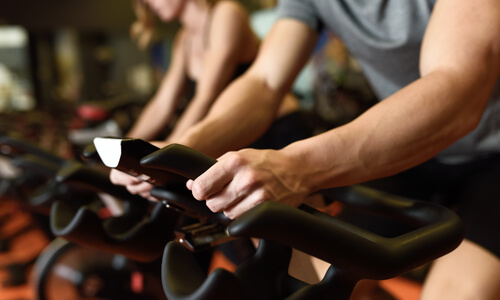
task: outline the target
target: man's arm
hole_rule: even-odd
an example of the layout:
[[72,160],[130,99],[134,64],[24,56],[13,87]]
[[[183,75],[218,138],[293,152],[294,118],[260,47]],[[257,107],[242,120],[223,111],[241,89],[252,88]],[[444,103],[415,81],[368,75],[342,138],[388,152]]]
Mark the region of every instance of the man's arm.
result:
[[338,155],[347,160],[329,165],[330,178],[321,179],[316,183],[311,182],[311,188],[316,189],[334,184],[334,186],[352,184],[397,173],[428,160],[471,131],[478,125],[500,73],[500,46],[498,37],[500,33],[500,3],[494,0],[470,1],[439,0],[435,7],[425,34],[421,52],[421,78],[383,101],[349,124],[317,138],[318,142],[330,145],[331,155]]
[[235,218],[252,207],[264,201],[279,201],[293,205],[299,205],[305,196],[312,192],[326,188],[353,184],[397,173],[428,160],[476,127],[481,117],[500,72],[500,3],[495,0],[468,1],[440,0],[436,5],[426,33],[421,53],[421,69],[422,77],[373,107],[349,124],[308,139],[294,143],[280,151],[257,151],[248,149],[223,156],[216,165],[188,185],[197,200],[207,199],[207,204],[212,211],[223,211],[231,218]]

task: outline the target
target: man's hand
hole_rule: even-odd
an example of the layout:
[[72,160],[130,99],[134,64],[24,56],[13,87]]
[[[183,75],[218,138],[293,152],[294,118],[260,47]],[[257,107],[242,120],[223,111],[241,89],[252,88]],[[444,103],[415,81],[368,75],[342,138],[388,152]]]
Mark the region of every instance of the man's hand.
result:
[[246,149],[236,152],[230,152],[220,157],[217,163],[204,173],[194,180],[189,180],[186,185],[193,193],[194,197],[198,200],[204,200],[211,211],[216,212],[223,211],[226,216],[232,219],[237,218],[245,212],[264,201],[277,201],[294,206],[299,206],[309,193],[300,183],[300,178],[291,171],[289,158],[279,151],[271,150]]
[[138,195],[149,200],[158,201],[158,199],[150,195],[150,191],[153,187],[153,185],[130,175],[115,169],[111,169],[110,175],[110,179],[113,184],[118,185],[125,186],[131,194]]

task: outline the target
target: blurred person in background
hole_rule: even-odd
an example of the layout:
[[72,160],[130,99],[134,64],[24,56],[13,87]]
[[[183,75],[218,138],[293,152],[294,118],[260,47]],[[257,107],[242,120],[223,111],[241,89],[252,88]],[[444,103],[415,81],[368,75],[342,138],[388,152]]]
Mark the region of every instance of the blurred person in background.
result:
[[[132,24],[131,31],[132,37],[136,39],[140,47],[146,48],[153,40],[156,17],[163,22],[178,21],[181,25],[176,34],[172,45],[170,65],[156,93],[147,104],[130,130],[125,136],[149,141],[161,147],[179,139],[195,124],[204,118],[215,100],[228,84],[246,71],[256,57],[260,41],[251,28],[247,11],[239,2],[228,0],[133,0],[133,6],[138,20]],[[268,131],[259,139],[253,141],[252,147],[278,149],[294,141],[309,136],[309,132],[303,125],[304,121],[297,98],[289,93],[283,96],[283,101],[277,110],[276,120]],[[113,183],[126,186],[130,192],[151,200],[155,200],[150,194],[151,185],[117,170],[112,169],[109,177]],[[179,119],[176,115],[180,102],[187,98],[188,103],[181,113]],[[172,131],[165,137],[160,136],[173,121],[174,125]],[[234,263],[241,259],[229,257]],[[241,246],[238,251],[248,251]],[[246,257],[243,252],[239,257]],[[226,250],[226,255],[232,255]]]
[[[175,117],[176,108],[184,97],[193,95],[173,129],[165,139],[154,143],[158,145],[165,145],[180,138],[192,125],[203,119],[220,92],[233,80],[245,72],[256,57],[260,42],[250,26],[248,14],[238,1],[202,0],[134,0],[134,9],[138,18],[131,28],[132,36],[136,39],[141,47],[145,47],[152,41],[156,15],[163,22],[179,21],[181,25],[173,41],[170,65],[156,93],[143,110],[138,119],[126,135],[128,137],[138,138],[149,141],[157,140],[161,133]],[[281,121],[297,128],[288,139],[297,140],[304,130],[292,119],[296,119],[300,104],[293,95],[287,93],[277,113],[278,118],[287,117]],[[150,185],[116,170],[111,170],[110,179],[117,184],[125,184],[131,193],[139,194],[146,198],[150,197],[149,193]],[[264,146],[272,148],[273,144]],[[295,137],[294,132],[299,136]]]

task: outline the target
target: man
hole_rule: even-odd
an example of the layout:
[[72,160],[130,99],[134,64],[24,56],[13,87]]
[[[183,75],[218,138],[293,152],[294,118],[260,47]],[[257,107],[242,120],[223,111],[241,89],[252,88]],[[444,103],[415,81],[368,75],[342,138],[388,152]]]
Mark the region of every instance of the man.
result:
[[[196,199],[204,201],[213,212],[222,211],[230,218],[236,218],[249,209],[264,201],[279,201],[296,207],[311,193],[322,189],[356,184],[397,174],[435,158],[443,167],[476,164],[500,167],[500,84],[500,2],[496,0],[437,0],[394,1],[370,0],[363,1],[281,0],[279,18],[262,45],[259,55],[249,71],[229,86],[220,96],[206,118],[192,128],[179,142],[214,156],[246,146],[259,137],[271,123],[282,98],[312,51],[320,29],[325,25],[340,37],[360,64],[381,101],[352,122],[311,138],[294,143],[280,150],[262,150],[246,149],[222,155],[217,164],[188,185]],[[500,279],[500,250],[496,227],[474,228],[479,222],[467,222],[466,239],[458,249],[435,263],[422,292],[422,299],[494,299],[498,296]],[[496,189],[467,200],[463,214],[481,207],[489,211],[500,211],[496,194],[500,185],[499,175],[485,176],[491,181],[484,187]],[[468,235],[478,231],[486,236]],[[488,169],[488,174],[500,174],[494,170]],[[488,216],[490,224],[496,219]]]

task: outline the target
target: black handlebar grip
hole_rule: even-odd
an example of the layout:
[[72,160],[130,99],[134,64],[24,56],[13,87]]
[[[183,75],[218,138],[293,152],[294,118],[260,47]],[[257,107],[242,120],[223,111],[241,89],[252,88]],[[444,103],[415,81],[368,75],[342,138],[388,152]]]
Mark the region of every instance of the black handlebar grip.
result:
[[[190,179],[195,179],[217,162],[217,160],[191,148],[178,144],[171,144],[141,159],[140,164],[146,167],[159,169],[177,174]],[[204,202],[192,199],[184,200],[180,193],[171,193],[170,191],[154,188],[150,194],[159,198],[168,199],[185,210],[193,213],[207,217],[221,224],[228,225],[232,220],[228,218],[222,213],[214,213],[210,211]]]
[[11,164],[14,166],[27,171],[28,173],[40,175],[49,178],[55,175],[58,171],[64,164],[55,162],[36,155],[30,154],[23,154],[18,156],[17,156],[11,160]]
[[105,138],[99,137],[94,139],[94,144],[103,163],[108,167],[117,169],[148,182],[156,186],[161,186],[168,183],[184,181],[183,178],[170,172],[166,172],[156,169],[144,167],[138,162],[145,156],[158,150],[159,148],[147,142],[140,139],[124,138],[125,139],[115,138]]
[[141,165],[146,167],[160,169],[174,173],[190,179],[195,179],[217,162],[217,160],[191,148],[178,144],[172,144],[146,156],[140,160]]
[[57,165],[62,165],[64,162],[64,160],[53,153],[45,150],[29,142],[14,137],[8,136],[0,136],[0,154],[10,157],[14,157],[19,155],[28,154],[35,156],[39,158],[50,162]]
[[81,157],[85,160],[90,161],[101,161],[99,155],[95,146],[94,143],[90,143],[83,149],[81,153]]
[[228,228],[228,234],[237,237],[255,237],[273,240],[328,262],[340,269],[348,270],[352,274],[358,274],[362,278],[387,279],[411,270],[443,255],[455,249],[463,239],[463,225],[459,217],[449,209],[433,203],[394,197],[388,194],[383,196],[368,189],[356,187],[347,197],[346,204],[350,206],[361,206],[367,211],[376,211],[387,219],[391,219],[403,224],[412,224],[418,227],[395,237],[387,237],[374,233],[369,230],[344,221],[304,205],[297,209],[278,202],[265,202],[253,208],[232,223]]
[[151,195],[164,200],[189,215],[208,218],[225,225],[232,221],[222,213],[214,213],[210,211],[204,202],[183,196],[183,193],[176,189],[175,183],[180,183],[179,178],[185,178],[194,179],[216,163],[216,160],[202,153],[188,147],[177,144],[172,144],[161,149],[145,141],[138,139],[95,138],[94,143],[101,159],[106,166],[120,170],[154,184],[156,187],[151,190]]
[[125,187],[116,185],[111,182],[108,174],[98,169],[85,165],[76,161],[71,161],[62,168],[56,173],[55,180],[58,182],[79,186],[97,193],[106,193],[124,201],[133,201],[137,203],[147,203],[147,200],[139,196],[130,194]]

